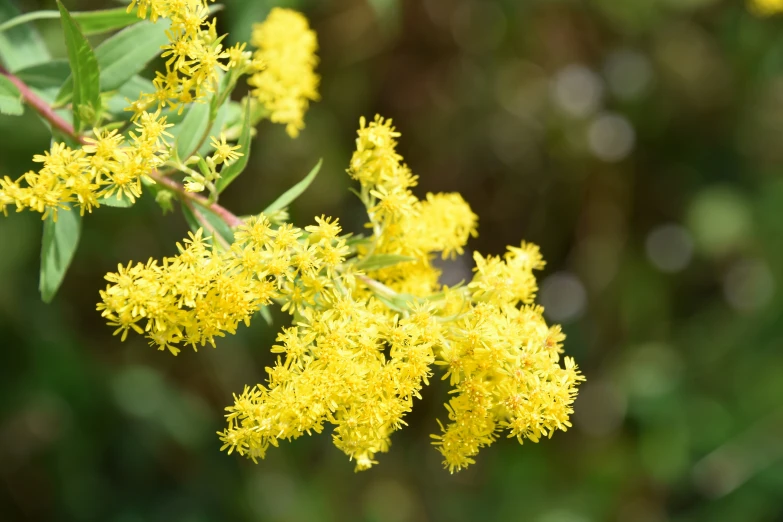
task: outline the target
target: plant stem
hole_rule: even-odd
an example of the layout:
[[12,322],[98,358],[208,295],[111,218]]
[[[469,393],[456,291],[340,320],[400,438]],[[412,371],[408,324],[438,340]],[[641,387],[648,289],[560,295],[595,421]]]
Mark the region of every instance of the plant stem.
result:
[[55,128],[73,137],[83,143],[82,138],[76,135],[71,124],[69,123],[55,112],[46,101],[37,96],[22,80],[12,74],[0,64],[0,74],[8,78],[19,90],[25,103],[32,107],[37,112]]
[[372,290],[378,294],[388,299],[394,299],[398,297],[397,292],[385,285],[365,275],[361,274],[357,274],[356,277]]
[[149,173],[149,177],[166,188],[189,200],[209,209],[226,222],[229,226],[233,228],[244,223],[243,220],[232,213],[227,209],[216,203],[212,203],[205,197],[195,193],[187,192],[181,184],[167,177],[161,175],[156,171]]
[[[0,73],[7,78],[19,89],[24,101],[36,111],[55,128],[73,138],[82,144],[86,143],[84,137],[78,134],[70,123],[64,119],[53,110],[46,101],[38,96],[21,80],[0,65]],[[154,170],[147,175],[168,190],[176,193],[180,196],[211,210],[233,228],[244,223],[244,221],[223,207],[198,194],[187,192],[181,184]]]

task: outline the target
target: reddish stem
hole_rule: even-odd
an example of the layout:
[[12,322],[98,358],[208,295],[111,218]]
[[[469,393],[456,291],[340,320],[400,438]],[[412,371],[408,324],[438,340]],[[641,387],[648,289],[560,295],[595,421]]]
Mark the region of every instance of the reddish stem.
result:
[[241,225],[244,221],[219,204],[210,202],[207,198],[196,193],[188,193],[181,184],[167,177],[160,175],[157,171],[153,171],[148,175],[156,182],[186,198],[200,205],[209,209],[221,218],[232,228]]
[[5,76],[19,89],[24,101],[34,109],[55,128],[75,138],[84,143],[81,137],[75,134],[73,126],[60,116],[50,107],[46,101],[40,98],[20,79],[12,74],[0,65],[0,74]]

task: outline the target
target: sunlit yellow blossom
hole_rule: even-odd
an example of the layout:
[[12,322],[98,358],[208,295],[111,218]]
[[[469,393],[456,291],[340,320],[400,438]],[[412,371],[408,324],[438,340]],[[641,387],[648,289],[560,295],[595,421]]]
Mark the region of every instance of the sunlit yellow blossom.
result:
[[[129,12],[136,6],[138,16],[155,22],[160,18],[168,18],[172,22],[166,33],[169,40],[161,55],[165,60],[165,73],[159,71],[153,83],[157,90],[152,93],[142,93],[138,99],[130,102],[127,109],[134,113],[134,126],[125,137],[116,130],[109,131],[95,130],[94,137],[84,136],[84,147],[73,149],[61,143],[55,143],[50,151],[34,159],[43,165],[39,171],[31,171],[16,180],[5,177],[0,180],[0,211],[6,214],[8,205],[14,204],[18,210],[29,209],[42,213],[44,218],[51,215],[56,219],[58,210],[76,206],[82,214],[99,206],[102,198],[116,197],[134,202],[142,193],[141,179],[165,163],[169,158],[173,136],[166,131],[171,126],[161,112],[164,107],[183,109],[184,104],[201,101],[216,90],[219,69],[248,66],[250,57],[242,44],[224,52],[213,21],[209,22],[208,0],[134,0],[128,7]],[[230,163],[242,155],[222,137],[219,142],[212,138],[217,150],[213,156],[213,164]],[[203,185],[197,190],[198,181],[187,180],[189,191],[205,190]]]
[[410,228],[417,230],[419,237],[414,240],[421,243],[421,248],[430,251],[442,252],[443,258],[452,257],[463,252],[463,248],[467,243],[468,239],[477,235],[476,227],[478,219],[459,193],[437,194],[428,193],[425,200],[420,205],[417,219],[420,223],[410,223]]
[[[439,282],[440,271],[431,263],[437,253],[447,258],[462,254],[469,238],[476,235],[477,218],[460,194],[429,194],[421,201],[411,192],[417,179],[395,151],[398,134],[388,120],[378,117],[371,123],[362,120],[349,172],[361,184],[360,196],[368,211],[370,238],[348,238],[336,219],[322,216],[303,228],[259,215],[236,227],[233,244],[216,249],[197,232],[177,246],[177,256],[124,266],[109,274],[97,308],[124,340],[130,330],[147,337],[151,345],[176,355],[183,346],[215,345],[215,338],[235,332],[240,323],[248,324],[259,308],[276,303],[294,317],[292,326],[283,328],[271,350],[277,356],[264,383],[245,388],[227,409],[227,427],[219,433],[224,449],[258,461],[270,446],[333,426],[332,440],[362,471],[377,463],[378,455],[389,450],[393,433],[407,424],[405,418],[437,369],[452,388],[446,407],[448,419],[433,442],[452,473],[473,463],[478,452],[502,436],[536,442],[570,426],[572,407],[582,376],[571,358],[561,358],[563,335],[559,326],[546,325],[541,308],[532,304],[538,287],[533,272],[545,266],[537,246],[525,243],[509,248],[504,257],[474,253],[475,273],[467,284],[449,288]],[[35,160],[44,164],[43,174],[75,179],[89,171],[88,181],[117,184],[115,167],[165,144],[166,124],[155,115],[142,114],[132,135],[135,146],[126,151],[116,133],[98,132],[85,148],[74,151],[60,144]],[[30,172],[27,205],[46,210],[79,200],[98,189],[81,190],[72,182],[65,194],[36,189],[40,174]],[[240,154],[223,137],[211,140],[215,151],[205,162],[211,166],[236,160]],[[18,184],[7,182],[0,186],[0,204],[20,203]],[[185,188],[203,191],[204,184],[192,178]]]
[[54,143],[50,151],[34,156],[33,161],[43,164],[39,171],[30,171],[15,181],[6,177],[0,180],[0,193],[4,195],[0,201],[4,206],[14,202],[18,211],[29,209],[41,213],[44,219],[51,213],[56,220],[57,211],[74,204],[83,214],[100,205],[99,198],[104,197],[128,198],[132,202],[141,195],[141,178],[162,164],[168,157],[167,127],[172,127],[159,112],[145,113],[134,123],[135,131],[129,132],[130,140],[126,139],[115,131],[94,130],[94,137],[85,137],[86,144],[81,148],[73,149],[62,143]]
[[[362,196],[371,219],[370,246],[357,252],[359,264],[368,257],[397,254],[402,262],[354,278],[346,265],[327,279],[330,291],[307,291],[311,283],[305,278],[287,282],[281,287],[290,299],[283,307],[299,316],[295,327],[284,329],[272,351],[280,355],[265,384],[245,389],[228,409],[228,428],[220,433],[224,448],[257,460],[280,441],[323,430],[325,422],[334,424],[334,444],[355,460],[357,472],[375,465],[377,454],[389,450],[391,434],[405,424],[404,417],[437,365],[453,387],[452,398],[446,405],[449,423],[433,438],[447,468],[453,472],[472,464],[480,449],[491,444],[505,431],[508,436],[535,441],[567,428],[579,382],[584,380],[571,358],[560,359],[563,336],[559,326],[547,326],[540,307],[531,305],[537,288],[533,271],[544,267],[538,248],[528,243],[509,248],[505,257],[474,255],[477,264],[472,282],[460,288],[442,288],[438,281],[439,272],[430,262],[433,251],[448,257],[461,252],[469,237],[476,234],[476,217],[459,194],[430,194],[420,203],[409,190],[416,181],[395,151],[397,134],[389,121],[378,118],[368,125],[362,120],[356,152],[348,172],[362,183]],[[306,227],[311,241],[333,243],[340,229],[320,218],[317,226]],[[301,270],[308,270],[313,254],[302,249],[288,259]]]
[[224,134],[221,134],[219,139],[215,137],[211,137],[211,143],[215,150],[212,157],[215,164],[219,164],[224,163],[228,165],[244,155],[243,153],[237,151],[242,147],[238,145],[233,146],[226,143],[226,138]]
[[210,13],[207,0],[134,0],[129,7],[129,12],[138,1],[138,16],[155,22],[159,18],[169,18],[172,24],[166,32],[169,42],[163,46],[161,57],[165,59],[166,74],[158,72],[154,81],[156,92],[143,94],[140,99],[129,107],[137,118],[150,106],[180,108],[189,102],[199,101],[216,90],[219,77],[218,69],[227,70],[229,65],[236,66],[242,59],[242,48],[233,49],[230,53],[224,49],[216,32],[214,21],[209,22]]
[[265,22],[254,25],[251,43],[257,48],[254,57],[257,69],[248,81],[253,88],[252,93],[270,113],[271,122],[286,124],[286,130],[291,137],[296,137],[304,126],[303,118],[310,102],[319,100],[318,90],[319,77],[315,74],[317,43],[316,35],[310,29],[306,18],[298,12],[281,8],[273,8]]

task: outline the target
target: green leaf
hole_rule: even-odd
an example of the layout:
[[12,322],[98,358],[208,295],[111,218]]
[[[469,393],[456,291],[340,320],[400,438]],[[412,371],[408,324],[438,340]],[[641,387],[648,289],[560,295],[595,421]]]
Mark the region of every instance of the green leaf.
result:
[[118,93],[119,94],[132,100],[138,99],[143,92],[150,93],[155,91],[154,84],[149,80],[141,76],[137,75],[130,79],[119,88]]
[[[166,19],[154,24],[147,22],[138,23],[112,36],[96,47],[95,54],[100,72],[100,87],[103,92],[116,90],[138,75],[151,60],[159,55],[162,47],[168,40],[165,31],[170,27],[171,21]],[[66,103],[71,99],[73,90],[73,78],[69,78],[63,83],[55,104],[60,106]],[[152,93],[154,89],[145,91]]]
[[99,34],[123,28],[138,23],[140,19],[137,14],[135,9],[129,13],[125,7],[74,13],[74,18],[80,25],[84,34],[89,35]]
[[282,209],[286,207],[302,194],[309,186],[315,178],[321,168],[323,160],[319,160],[317,164],[304,179],[289,189],[279,197],[263,211],[265,214],[274,212]]
[[400,305],[399,303],[384,296],[379,294],[374,294],[374,297],[381,301],[384,305],[393,310],[400,313],[404,313],[408,311],[404,305]]
[[[229,112],[229,103],[225,102],[217,112],[213,123],[207,134],[209,136],[219,136],[222,130]],[[210,140],[206,139],[197,152],[200,156],[206,156],[215,149],[211,144]]]
[[[122,28],[140,21],[135,10],[130,13],[124,8],[110,9],[71,13],[72,17],[80,24],[83,34],[88,35],[99,34]],[[10,29],[32,21],[46,19],[55,19],[60,18],[60,12],[53,10],[43,10],[22,14],[0,24],[0,32],[6,31]]]
[[244,116],[241,133],[238,142],[239,147],[238,152],[244,154],[230,165],[224,167],[221,171],[221,176],[217,181],[216,186],[218,193],[222,192],[232,181],[242,173],[247,166],[250,154],[251,142],[252,141],[251,134],[252,128],[250,103],[245,104]]
[[[34,27],[22,25],[22,26],[13,27],[6,31],[0,33],[0,59],[8,70],[14,73],[20,69],[48,61],[52,59],[40,35]],[[7,21],[19,15],[19,11],[15,7],[10,0],[0,0],[0,22]]]
[[59,88],[69,76],[71,71],[69,62],[66,60],[54,60],[39,64],[23,68],[15,72],[15,75],[23,81],[27,85],[32,88],[42,89]]
[[377,254],[363,260],[356,265],[357,268],[366,271],[373,271],[393,266],[402,263],[414,261],[417,259],[416,258],[408,256],[392,254]]
[[21,69],[14,74],[20,79],[40,97],[48,103],[52,105],[64,81],[70,77],[71,70],[70,65],[67,60],[54,60]]
[[100,71],[101,88],[105,91],[115,90],[143,70],[150,61],[162,52],[161,47],[169,41],[165,31],[170,27],[170,20],[164,19],[154,24],[150,22],[141,22],[119,32],[108,39],[98,46],[95,51]]
[[69,61],[71,65],[74,86],[73,101],[73,112],[74,126],[77,132],[81,130],[83,123],[91,124],[97,117],[101,108],[100,99],[100,73],[98,63],[94,51],[76,23],[65,8],[60,0],[58,0],[58,6],[60,10],[62,23]]
[[24,111],[22,100],[22,96],[19,90],[13,82],[5,76],[0,75],[0,113],[8,115],[22,115]]
[[[114,194],[110,196],[106,197],[106,196],[100,198],[99,201],[100,205],[104,205],[109,207],[122,208],[127,208],[132,207],[134,203],[120,192],[117,194]],[[117,196],[119,194],[122,196],[118,199]]]
[[66,272],[72,260],[79,241],[81,229],[81,217],[78,211],[71,209],[62,209],[58,211],[57,222],[50,213],[44,223],[41,257],[40,280],[39,287],[43,301],[48,303],[52,301],[64,278]]
[[188,159],[196,150],[209,124],[209,118],[210,108],[208,104],[204,103],[193,103],[182,122],[171,129],[171,133],[176,136],[175,149],[179,158],[184,161]]
[[[155,88],[151,81],[141,76],[137,75],[129,80],[117,90],[111,93],[102,93],[104,111],[112,115],[108,119],[115,122],[129,122],[133,115],[131,111],[126,110],[128,106],[128,100],[136,100],[140,98],[141,93],[151,93],[155,91]],[[175,124],[180,123],[184,118],[184,114],[179,114],[178,111],[167,108],[162,110],[161,115],[166,117],[168,123]]]
[[230,100],[227,103],[227,113],[225,121],[225,132],[229,134],[233,133],[238,139],[238,137],[242,130],[242,124],[244,120],[245,106],[244,102],[238,102]]
[[[229,245],[234,242],[234,237],[232,229],[217,215],[207,208],[197,203],[192,203],[193,207],[183,203],[182,210],[185,218],[191,229],[194,233],[202,227],[204,236],[211,238],[215,232]],[[213,244],[218,243],[213,241]]]
[[273,318],[268,306],[262,306],[259,310],[259,312],[263,319],[264,319],[268,326],[272,326],[273,324]]

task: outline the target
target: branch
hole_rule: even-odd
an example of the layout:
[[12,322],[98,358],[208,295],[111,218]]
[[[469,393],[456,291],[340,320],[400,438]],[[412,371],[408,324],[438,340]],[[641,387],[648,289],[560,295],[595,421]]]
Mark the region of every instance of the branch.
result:
[[39,97],[20,79],[12,74],[0,64],[0,74],[5,76],[19,89],[24,101],[40,114],[46,120],[55,128],[77,139],[84,144],[83,138],[76,135],[72,125],[60,116],[49,106],[47,102]]
[[244,221],[232,213],[227,209],[216,203],[211,203],[207,198],[196,193],[187,192],[182,184],[162,175],[156,171],[153,171],[147,175],[158,183],[181,196],[202,206],[208,208],[226,222],[229,226],[233,228],[244,223]]
[[[55,128],[59,130],[83,144],[86,143],[84,137],[75,132],[73,126],[54,111],[47,102],[38,96],[19,78],[0,66],[0,74],[8,78],[19,90],[25,102],[34,109]],[[187,192],[181,184],[154,170],[147,175],[153,180],[181,197],[191,201],[209,209],[217,215],[233,228],[244,223],[241,219],[219,204],[211,202],[206,198],[198,194]]]

